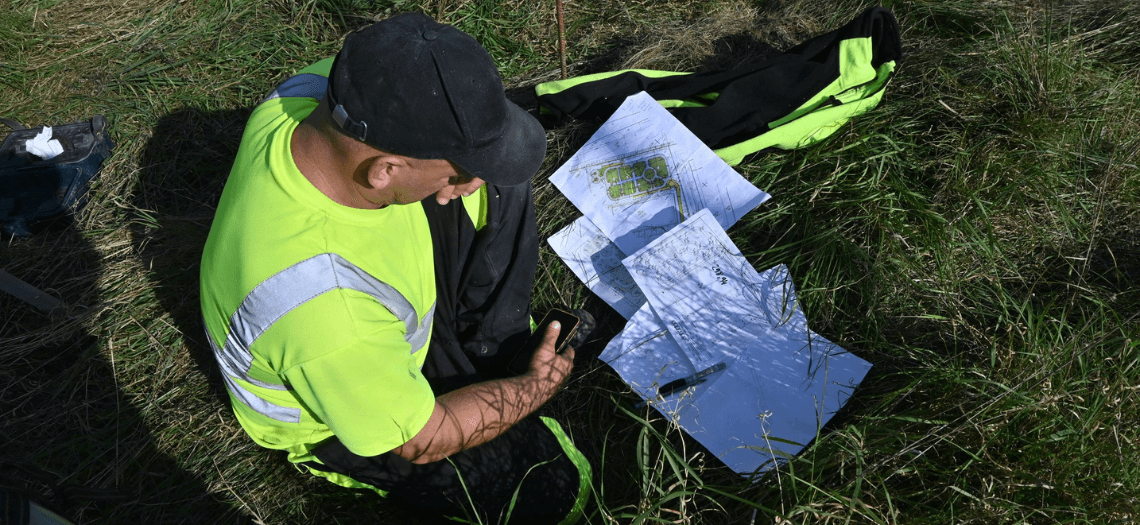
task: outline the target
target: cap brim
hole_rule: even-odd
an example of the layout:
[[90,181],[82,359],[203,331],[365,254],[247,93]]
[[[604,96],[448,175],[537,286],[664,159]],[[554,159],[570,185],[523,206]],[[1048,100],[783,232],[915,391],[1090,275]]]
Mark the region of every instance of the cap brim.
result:
[[521,184],[531,179],[541,166],[545,156],[547,145],[544,129],[536,119],[516,104],[508,101],[508,120],[504,134],[493,143],[475,152],[448,159],[468,173],[489,183],[504,186],[511,186]]

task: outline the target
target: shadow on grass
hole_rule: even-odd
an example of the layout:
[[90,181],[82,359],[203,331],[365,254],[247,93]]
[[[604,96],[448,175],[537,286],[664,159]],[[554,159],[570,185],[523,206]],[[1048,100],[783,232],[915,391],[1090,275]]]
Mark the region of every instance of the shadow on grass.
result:
[[212,218],[240,140],[241,134],[250,111],[245,109],[212,112],[184,109],[161,118],[140,159],[141,173],[134,203],[139,215],[132,225],[137,255],[158,283],[155,292],[162,309],[170,315],[181,334],[200,375],[209,379],[209,390],[217,405],[228,406],[229,398],[204,332],[199,305],[199,266]]
[[123,389],[122,361],[116,367],[113,344],[92,334],[87,327],[104,320],[99,296],[104,260],[87,238],[66,224],[26,238],[12,240],[0,254],[0,267],[69,304],[67,314],[52,318],[3,293],[0,298],[0,392],[0,485],[5,491],[25,496],[78,523],[198,523],[196,515],[210,515],[215,523],[245,523],[233,507],[215,500],[199,476],[183,468],[177,460],[158,451],[155,437],[139,407],[139,399]]

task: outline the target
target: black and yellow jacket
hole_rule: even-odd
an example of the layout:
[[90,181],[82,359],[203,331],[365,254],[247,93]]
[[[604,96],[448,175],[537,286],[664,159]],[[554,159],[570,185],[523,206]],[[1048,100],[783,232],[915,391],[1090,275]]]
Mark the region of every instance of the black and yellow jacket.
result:
[[746,155],[774,148],[793,149],[813,144],[833,134],[850,118],[877,106],[902,54],[897,21],[888,9],[873,7],[839,29],[804,42],[773,58],[734,69],[693,73],[651,70],[628,70],[600,73],[536,85],[536,94],[542,110],[560,120],[566,118],[608,118],[628,96],[646,90],[731,166],[740,163]]

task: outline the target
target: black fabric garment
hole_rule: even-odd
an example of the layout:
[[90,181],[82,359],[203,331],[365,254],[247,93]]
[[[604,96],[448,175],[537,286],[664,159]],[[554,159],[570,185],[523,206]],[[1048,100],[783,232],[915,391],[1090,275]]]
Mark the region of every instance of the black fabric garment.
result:
[[889,10],[873,6],[841,28],[806,41],[773,58],[733,69],[653,78],[629,71],[605,78],[582,83],[561,91],[539,96],[537,101],[559,121],[567,117],[607,119],[629,95],[644,91],[657,100],[696,100],[709,105],[702,107],[673,107],[668,111],[712,149],[727,147],[752,138],[772,129],[769,124],[784,117],[801,106],[839,77],[839,43],[844,39],[871,37],[874,49],[872,64],[875,68],[886,62],[901,59],[902,54],[897,22]]
[[423,371],[437,396],[467,384],[504,376],[509,352],[500,353],[499,348],[510,349],[522,344],[530,333],[530,300],[538,258],[538,237],[534,212],[532,186],[528,183],[510,187],[487,186],[488,210],[487,224],[477,232],[459,199],[441,207],[432,196],[422,202],[431,230],[435,255],[437,303],[431,340]]
[[[437,301],[431,342],[423,371],[437,396],[463,386],[504,375],[506,367],[499,349],[524,341],[530,330],[529,304],[538,253],[531,184],[512,187],[488,187],[488,224],[477,233],[459,199],[441,207],[431,196],[423,202],[434,242]],[[443,515],[470,517],[473,508],[484,522],[498,523],[518,489],[518,496],[512,514],[519,523],[558,523],[571,509],[577,496],[580,482],[577,468],[566,456],[556,438],[535,413],[492,441],[427,465],[415,465],[390,452],[372,457],[354,455],[335,437],[313,451],[322,463],[304,463],[313,469],[336,472],[389,492],[390,496],[422,509],[441,519]]]

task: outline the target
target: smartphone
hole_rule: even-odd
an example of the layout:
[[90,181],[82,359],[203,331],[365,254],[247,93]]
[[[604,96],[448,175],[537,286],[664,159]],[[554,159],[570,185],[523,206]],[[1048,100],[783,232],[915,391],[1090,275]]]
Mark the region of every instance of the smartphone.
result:
[[516,375],[521,375],[528,372],[531,359],[534,353],[543,342],[547,329],[552,322],[557,321],[561,324],[560,332],[555,343],[556,352],[561,353],[569,341],[576,332],[580,321],[578,317],[566,311],[558,309],[551,309],[543,318],[536,329],[519,349],[508,365],[508,371]]

